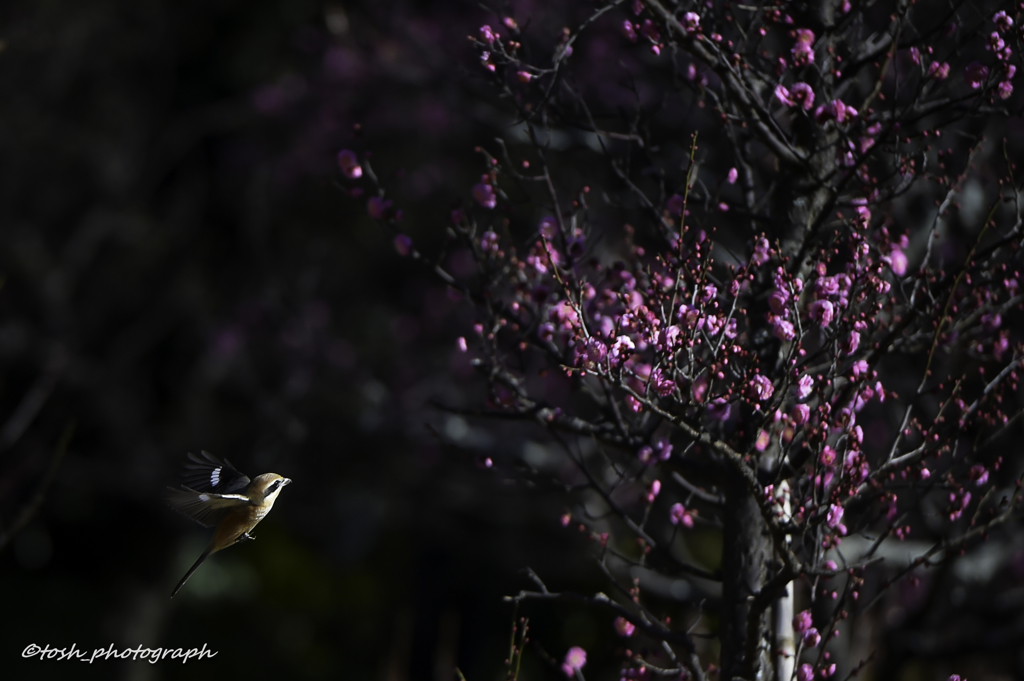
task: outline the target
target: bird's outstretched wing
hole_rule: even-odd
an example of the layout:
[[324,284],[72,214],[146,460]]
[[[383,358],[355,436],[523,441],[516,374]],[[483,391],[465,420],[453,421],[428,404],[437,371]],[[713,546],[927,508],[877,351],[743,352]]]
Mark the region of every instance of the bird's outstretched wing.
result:
[[218,494],[226,495],[241,493],[249,485],[250,479],[232,466],[227,460],[221,461],[206,451],[202,451],[200,455],[189,453],[181,475],[183,487],[200,492],[212,492]]
[[251,501],[247,496],[240,494],[222,494],[196,491],[187,487],[180,489],[168,488],[168,501],[172,507],[205,526],[210,527],[218,524],[225,514],[233,508],[250,505]]

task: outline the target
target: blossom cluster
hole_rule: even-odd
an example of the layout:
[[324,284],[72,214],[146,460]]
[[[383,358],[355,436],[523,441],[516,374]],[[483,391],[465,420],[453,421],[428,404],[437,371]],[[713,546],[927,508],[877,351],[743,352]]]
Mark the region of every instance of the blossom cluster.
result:
[[[1021,198],[1009,171],[994,192],[994,210],[983,223],[970,225],[974,241],[942,252],[940,221],[947,219],[980,145],[967,149],[941,135],[958,121],[937,123],[928,117],[958,97],[987,108],[1013,95],[1018,18],[1000,11],[984,44],[996,60],[994,71],[918,41],[873,45],[816,33],[776,7],[759,15],[742,34],[729,13],[668,10],[654,0],[631,3],[614,22],[614,38],[659,64],[671,47],[689,55],[683,78],[671,78],[699,109],[711,105],[717,126],[701,129],[726,151],[700,166],[701,145],[692,142],[678,167],[661,161],[643,126],[601,130],[583,96],[562,82],[578,36],[566,28],[549,51],[551,64],[532,61],[518,22],[506,19],[500,31],[486,24],[471,38],[487,76],[522,118],[529,144],[482,153],[486,167],[449,220],[454,242],[477,266],[472,275],[447,279],[477,305],[474,334],[457,344],[485,378],[491,399],[484,411],[543,424],[557,437],[602,443],[601,457],[574,460],[585,473],[581,487],[595,491],[622,525],[608,526],[583,504],[562,521],[591,534],[602,554],[641,562],[658,549],[669,563],[681,561],[668,547],[712,529],[742,497],[755,502],[780,565],[765,586],[782,598],[787,580],[805,579],[812,594],[832,602],[831,618],[815,627],[810,610],[802,610],[791,623],[801,650],[820,649],[822,655],[794,667],[796,679],[829,678],[838,672],[827,648],[863,592],[869,560],[845,555],[843,542],[855,534],[909,539],[938,527],[906,519],[919,499],[942,509],[943,531],[953,536],[980,517],[1002,518],[990,498],[1005,485],[1001,458],[961,434],[986,432],[987,443],[1004,436],[1016,413],[1022,347],[1005,322],[1021,310]],[[587,185],[555,182],[556,165],[548,162],[551,119],[568,126],[570,110],[581,111],[577,129],[611,141],[598,143],[618,180],[596,192]],[[913,190],[935,199],[937,214],[929,223],[908,218],[900,202]],[[890,86],[885,55],[919,66],[912,89]],[[561,667],[568,677],[580,674],[586,653],[573,647]],[[611,625],[622,639],[636,636],[634,621],[619,615]],[[648,668],[627,655],[623,678],[640,678]],[[871,19],[843,2],[852,27]],[[370,213],[395,225],[390,206],[376,205]],[[948,77],[954,66],[962,68],[969,93]],[[679,661],[681,672],[698,678],[703,672],[692,662]],[[558,380],[572,387],[567,397],[547,388]],[[353,158],[339,158],[343,174],[352,179]],[[757,59],[741,48],[759,35]],[[634,587],[632,605],[650,622]],[[740,492],[723,470],[745,481]],[[769,150],[773,166],[753,150]],[[688,480],[691,470],[710,482]]]

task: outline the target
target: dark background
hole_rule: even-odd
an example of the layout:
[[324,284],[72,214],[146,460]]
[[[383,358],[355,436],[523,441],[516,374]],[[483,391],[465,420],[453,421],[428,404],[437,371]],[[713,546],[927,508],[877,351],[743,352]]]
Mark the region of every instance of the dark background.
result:
[[[427,266],[397,254],[391,231],[366,215],[373,181],[346,182],[334,159],[346,147],[365,157],[403,216],[400,227],[426,255],[442,251],[450,211],[469,202],[469,190],[488,166],[474,148],[511,134],[510,104],[494,97],[466,35],[498,19],[474,2],[325,2],[306,0],[7,0],[0,13],[0,678],[227,678],[450,680],[457,665],[469,681],[504,678],[513,612],[502,598],[530,585],[521,570],[531,566],[553,588],[589,593],[608,588],[589,559],[581,534],[559,524],[572,471],[554,466],[553,485],[513,484],[516,459],[543,456],[543,433],[523,424],[472,422],[439,407],[480,406],[486,394],[453,339],[472,333],[473,312],[440,285]],[[879,677],[936,678],[1020,655],[1020,560],[984,600],[961,594],[952,618],[904,605],[916,596],[898,589],[876,634],[882,646],[908,640],[931,653],[891,657]],[[210,532],[168,509],[162,498],[188,452],[202,449],[227,458],[251,477],[269,470],[294,479],[251,542],[211,557],[173,601],[169,592],[206,545]],[[689,135],[718,127],[717,118],[667,87],[629,88],[628,70],[653,59],[643,49],[614,51],[623,41],[612,14],[575,48],[573,86],[616,111],[651,110],[642,122],[663,144],[657,151],[682,183]],[[536,647],[525,656],[523,678],[565,679],[556,663],[573,644],[588,648],[587,679],[613,678],[621,646],[607,613],[533,604],[527,610]],[[53,647],[206,647],[219,653],[212,660],[147,662],[22,660],[22,651],[32,643]],[[593,5],[520,1],[512,12],[549,54],[565,26],[578,27]],[[572,136],[561,140],[559,176],[572,188],[609,172]],[[946,247],[967,249],[979,219],[962,218]],[[720,178],[733,161],[704,142],[702,163]],[[921,195],[894,218],[912,229],[930,196]],[[593,217],[612,230],[633,219],[608,208]],[[979,212],[984,192],[964,190],[962,215]],[[938,656],[977,655],[976,666],[930,663]],[[715,238],[743,249],[745,235],[722,230]],[[513,192],[509,202],[528,214],[530,194]],[[1007,127],[1012,157],[1022,125],[1016,118]],[[444,263],[457,276],[469,270],[456,253]],[[947,625],[966,634],[918,637]],[[981,176],[991,191],[996,176],[982,164]],[[1006,544],[1021,557],[1019,533]],[[621,71],[600,71],[613,58]],[[662,65],[662,83],[677,78]]]
[[[454,337],[467,333],[473,318],[425,270],[394,252],[389,234],[366,215],[366,197],[350,197],[333,159],[341,147],[373,152],[372,164],[406,212],[402,225],[426,252],[439,245],[448,214],[482,170],[473,146],[496,135],[498,116],[464,71],[474,58],[464,36],[487,17],[474,3],[327,3],[297,0],[199,1],[17,0],[0,5],[0,528],[0,676],[7,678],[445,678],[457,663],[471,680],[502,675],[513,612],[500,598],[526,585],[518,571],[529,564],[554,582],[585,565],[570,550],[583,540],[559,527],[560,504],[550,493],[508,484],[503,473],[479,465],[480,451],[497,458],[521,446],[518,441],[432,408],[473,401],[467,359],[455,351]],[[270,470],[295,479],[250,544],[214,555],[172,601],[170,590],[208,541],[208,531],[169,510],[161,498],[189,450],[225,456],[250,477]],[[60,647],[201,647],[218,651],[214,660],[150,663],[21,660],[30,643]],[[553,610],[536,623],[555,652],[593,640],[597,624]]]

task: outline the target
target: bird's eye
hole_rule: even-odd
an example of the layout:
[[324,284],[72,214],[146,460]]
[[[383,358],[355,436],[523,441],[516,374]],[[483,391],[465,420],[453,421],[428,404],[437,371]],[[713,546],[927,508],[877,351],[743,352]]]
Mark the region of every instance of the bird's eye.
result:
[[264,496],[268,496],[274,493],[281,485],[281,480],[276,480],[270,484]]

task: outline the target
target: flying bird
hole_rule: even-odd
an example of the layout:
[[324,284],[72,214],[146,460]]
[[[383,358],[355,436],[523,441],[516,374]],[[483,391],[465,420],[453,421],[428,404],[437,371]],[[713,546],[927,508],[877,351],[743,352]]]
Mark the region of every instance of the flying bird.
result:
[[274,473],[265,473],[251,480],[236,469],[226,458],[223,462],[203,450],[200,455],[189,453],[182,474],[181,489],[169,488],[168,501],[172,507],[205,526],[217,528],[209,545],[172,591],[172,599],[192,575],[210,555],[241,541],[254,539],[250,532],[270,511],[281,490],[293,481]]

